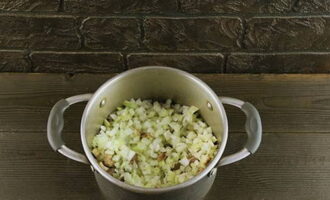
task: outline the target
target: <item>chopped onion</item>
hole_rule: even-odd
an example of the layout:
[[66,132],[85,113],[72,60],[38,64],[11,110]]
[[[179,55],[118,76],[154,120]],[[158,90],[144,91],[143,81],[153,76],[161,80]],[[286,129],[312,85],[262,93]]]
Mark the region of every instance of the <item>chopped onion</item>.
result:
[[185,165],[185,167],[189,165],[189,160],[185,157],[181,159],[180,162],[184,167]]
[[[110,114],[108,118],[104,120],[99,132],[93,139],[92,146],[92,150],[93,154],[97,159],[102,169],[109,172],[114,177],[122,180],[127,183],[142,187],[148,187],[152,188],[165,187],[185,182],[200,173],[214,157],[217,151],[217,147],[216,143],[220,141],[212,133],[212,129],[200,118],[197,115],[198,108],[194,106],[182,106],[178,104],[172,104],[172,100],[168,99],[164,104],[155,101],[136,99],[138,100],[131,99],[123,102],[123,105],[117,108],[115,112]],[[107,162],[113,163],[110,166]]]

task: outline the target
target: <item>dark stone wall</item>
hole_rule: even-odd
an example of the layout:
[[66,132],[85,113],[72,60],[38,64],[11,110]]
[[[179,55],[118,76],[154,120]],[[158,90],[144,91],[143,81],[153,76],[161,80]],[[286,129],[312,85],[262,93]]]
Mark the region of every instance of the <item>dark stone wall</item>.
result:
[[324,0],[205,0],[53,0],[0,0],[0,72],[92,73],[115,73],[146,65],[165,65],[197,73],[330,73],[330,0]]

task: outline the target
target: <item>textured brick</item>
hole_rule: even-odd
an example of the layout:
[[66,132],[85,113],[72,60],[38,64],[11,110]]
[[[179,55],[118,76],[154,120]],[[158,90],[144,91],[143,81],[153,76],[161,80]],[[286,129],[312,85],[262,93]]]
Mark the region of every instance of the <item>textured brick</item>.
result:
[[320,17],[306,17],[302,18],[254,18],[248,21],[248,28],[247,28],[245,40],[243,41],[247,49],[262,50],[277,50],[281,51],[292,50],[324,50],[329,49],[330,45],[330,37],[329,33],[330,29],[330,18]]
[[260,13],[283,13],[290,12],[294,4],[294,0],[268,0],[266,1],[258,0],[203,0],[179,0],[181,4],[181,11],[188,13],[207,13],[205,14],[214,13],[230,14],[234,13],[243,14],[249,13],[253,14]]
[[313,53],[279,54],[250,54],[236,54],[228,56],[227,67],[227,72],[230,73],[330,73],[330,53]]
[[300,13],[315,13],[330,12],[330,1],[328,0],[299,0],[297,4],[294,9],[296,11]]
[[64,0],[65,11],[72,13],[86,13],[90,14],[91,13],[98,14],[121,13],[154,13],[175,12],[177,9],[177,4],[176,0],[165,0],[167,1],[161,0],[87,0],[89,1],[81,0]]
[[128,55],[128,67],[133,68],[152,65],[167,66],[176,68],[184,70],[189,72],[200,73],[211,73],[222,72],[223,59],[223,55],[218,53],[210,54],[183,54],[167,53],[169,54],[163,53],[136,53]]
[[34,17],[30,16],[12,16],[2,15],[0,18],[0,46],[3,48],[22,48],[45,49],[76,49],[80,47],[80,43],[79,38],[76,32],[75,24],[75,20],[73,18],[65,17],[52,17],[38,16]]
[[145,38],[144,43],[149,49],[165,51],[176,50],[188,51],[189,50],[227,50],[239,48],[238,41],[239,36],[242,32],[242,25],[239,18],[231,18],[214,17],[210,18],[148,18],[144,20],[145,34]]
[[34,52],[31,56],[35,72],[49,72],[64,73],[62,72],[71,73],[87,72],[90,73],[111,73],[120,72],[124,70],[122,59],[122,55],[118,53],[104,52],[49,52]]
[[4,51],[0,50],[0,72],[29,72],[31,69],[31,67],[27,59],[24,51]]
[[132,18],[88,18],[84,23],[82,30],[83,35],[85,36],[85,44],[88,48],[95,49],[125,50],[138,49],[139,47],[139,41],[141,32],[139,27],[139,23],[138,19]]
[[60,0],[1,0],[0,3],[0,11],[47,11],[57,11],[59,6]]

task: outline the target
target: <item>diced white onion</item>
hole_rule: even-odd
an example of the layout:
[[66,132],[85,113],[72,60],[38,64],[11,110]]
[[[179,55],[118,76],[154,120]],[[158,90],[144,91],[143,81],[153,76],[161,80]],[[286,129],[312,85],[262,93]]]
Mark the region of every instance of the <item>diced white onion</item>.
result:
[[142,187],[166,187],[184,182],[195,176],[206,167],[209,161],[213,159],[217,151],[217,145],[214,143],[221,141],[213,135],[212,130],[202,119],[198,118],[196,114],[198,108],[194,106],[182,106],[178,104],[173,105],[172,100],[168,99],[164,104],[154,101],[137,99],[137,100],[132,99],[124,102],[122,106],[118,107],[115,112],[110,114],[108,118],[104,120],[99,132],[93,139],[92,144],[92,151],[103,170],[111,171],[111,175],[119,179],[123,179],[127,183]]

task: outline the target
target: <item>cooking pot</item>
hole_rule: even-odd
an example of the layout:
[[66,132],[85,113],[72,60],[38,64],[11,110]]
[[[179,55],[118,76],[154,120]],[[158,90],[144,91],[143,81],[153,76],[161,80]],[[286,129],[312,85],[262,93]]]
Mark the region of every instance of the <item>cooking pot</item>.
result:
[[[73,160],[90,165],[101,191],[107,199],[122,200],[150,200],[154,199],[163,200],[186,200],[202,199],[210,189],[216,176],[217,167],[236,162],[254,153],[258,148],[261,141],[262,131],[261,120],[258,112],[254,106],[247,102],[232,98],[226,97],[218,97],[210,87],[198,78],[186,72],[174,68],[155,66],[148,66],[129,70],[118,75],[105,82],[94,94],[84,94],[71,97],[58,101],[51,110],[48,121],[47,130],[47,134],[50,145],[54,150]],[[99,132],[99,128],[105,118],[119,106],[124,101],[133,98],[160,100],[172,99],[174,102],[185,105],[194,105],[200,109],[200,113],[203,118],[212,129],[218,140],[218,150],[215,157],[204,170],[193,178],[183,183],[169,187],[159,188],[143,188],[125,183],[113,177],[100,167],[91,152],[91,145],[93,137]],[[227,142],[228,134],[228,125],[226,113],[222,104],[228,104],[240,108],[245,114],[247,119],[245,124],[245,128],[248,136],[247,142],[243,148],[238,152],[228,156],[222,157]],[[65,111],[71,105],[83,101],[88,101],[82,117],[80,132],[82,145],[84,150],[84,154],[76,152],[67,147],[61,137],[61,133],[64,125],[63,115]]]

